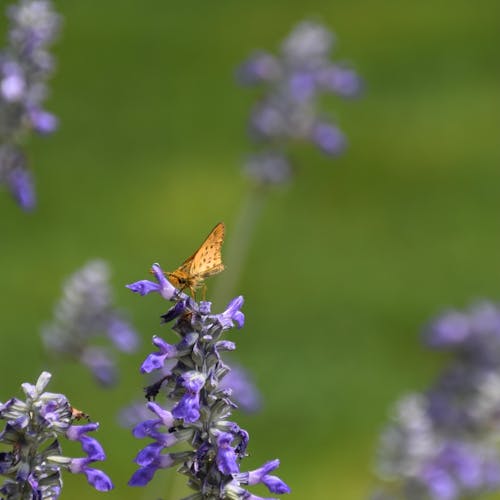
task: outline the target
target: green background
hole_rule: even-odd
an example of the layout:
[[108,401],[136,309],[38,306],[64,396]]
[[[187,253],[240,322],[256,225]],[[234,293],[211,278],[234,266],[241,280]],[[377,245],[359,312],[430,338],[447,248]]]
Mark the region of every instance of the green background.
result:
[[[308,17],[322,21],[339,36],[334,58],[351,62],[366,82],[365,95],[357,101],[324,100],[351,142],[347,153],[332,161],[308,145],[297,149],[298,174],[292,183],[270,194],[236,290],[245,296],[246,328],[228,333],[238,346],[237,359],[252,372],[265,400],[260,414],[234,416],[251,434],[247,469],[279,456],[279,475],[291,485],[294,499],[364,499],[373,484],[372,465],[379,431],[386,421],[389,407],[405,391],[423,389],[445,360],[419,346],[420,328],[445,306],[463,307],[478,297],[500,297],[499,249],[500,171],[500,94],[499,89],[500,3],[496,0],[389,1],[375,0],[300,1],[296,0],[210,1],[71,0],[57,3],[66,20],[56,50],[58,65],[47,107],[61,119],[61,129],[50,138],[32,138],[26,148],[35,171],[39,206],[33,214],[22,213],[5,192],[0,195],[1,357],[3,375],[0,401],[20,394],[19,383],[36,380],[42,367],[55,374],[48,390],[65,393],[73,403],[102,424],[98,435],[109,456],[103,467],[117,484],[109,499],[179,499],[179,484],[167,484],[174,471],[160,473],[149,489],[131,489],[124,485],[135,468],[132,459],[143,444],[115,424],[118,409],[140,394],[145,382],[137,371],[155,333],[175,339],[158,321],[168,305],[156,295],[141,298],[124,289],[124,284],[148,277],[147,269],[155,260],[171,270],[190,254],[219,219],[226,222],[228,243],[248,186],[240,174],[241,159],[250,149],[245,122],[256,93],[234,85],[234,67],[255,48],[274,50],[296,22]],[[98,389],[83,367],[45,361],[39,335],[40,325],[50,320],[64,278],[95,256],[111,262],[117,306],[128,310],[144,341],[140,353],[121,357],[122,382],[114,393]],[[82,477],[66,477],[64,498],[92,498],[96,495]],[[209,296],[218,278],[209,280]]]

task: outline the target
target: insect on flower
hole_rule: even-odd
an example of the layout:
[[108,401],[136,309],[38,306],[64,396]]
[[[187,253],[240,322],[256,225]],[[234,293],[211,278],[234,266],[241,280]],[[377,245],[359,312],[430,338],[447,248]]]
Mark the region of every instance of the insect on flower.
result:
[[219,273],[224,270],[224,266],[222,262],[221,249],[224,240],[225,230],[224,223],[220,222],[213,229],[201,245],[192,256],[185,260],[179,268],[172,272],[166,272],[165,274],[170,282],[177,288],[181,290],[189,288],[192,296],[195,297],[195,293],[198,288],[203,285],[203,296],[205,296],[206,286],[203,282],[206,278]]
[[86,413],[72,406],[70,407],[71,413],[71,417],[74,421],[78,421],[84,419],[85,419],[90,422],[91,421],[90,416]]

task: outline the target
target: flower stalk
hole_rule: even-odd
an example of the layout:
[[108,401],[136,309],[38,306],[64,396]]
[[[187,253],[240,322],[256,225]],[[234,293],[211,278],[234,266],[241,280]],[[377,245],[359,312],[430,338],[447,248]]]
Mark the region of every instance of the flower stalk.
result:
[[[222,387],[222,381],[229,372],[229,367],[223,362],[222,353],[236,349],[234,342],[224,339],[225,333],[235,326],[242,328],[244,324],[244,315],[241,310],[243,297],[234,298],[221,314],[212,314],[210,301],[197,302],[177,289],[168,281],[159,265],[155,263],[152,268],[156,281],[142,280],[126,286],[133,291],[142,295],[157,293],[175,304],[161,317],[164,324],[173,322],[172,329],[178,337],[177,343],[169,343],[157,336],[153,336],[153,343],[157,350],[147,356],[140,368],[142,373],[147,374],[161,370],[166,362],[175,361],[175,365],[155,383],[146,388],[147,407],[153,416],[134,426],[133,433],[136,438],[147,437],[154,440],[140,451],[134,461],[140,466],[128,483],[132,486],[146,486],[158,470],[174,467],[188,478],[187,485],[195,492],[186,499],[259,499],[245,488],[258,483],[264,484],[271,493],[279,494],[288,493],[290,489],[282,480],[269,473],[278,467],[280,461],[272,460],[256,471],[244,472],[240,471],[240,464],[246,455],[249,437],[247,432],[229,418],[237,405],[232,399],[232,388]],[[166,396],[166,402],[162,405],[152,400],[162,396]],[[173,445],[181,445],[182,451],[169,451]]]

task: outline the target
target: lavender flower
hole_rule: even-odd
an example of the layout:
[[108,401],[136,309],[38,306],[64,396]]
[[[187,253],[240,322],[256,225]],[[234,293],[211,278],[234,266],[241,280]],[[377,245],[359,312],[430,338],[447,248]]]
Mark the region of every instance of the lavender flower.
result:
[[263,150],[249,157],[245,166],[246,173],[260,184],[284,183],[290,176],[292,172],[286,151],[289,144],[297,140],[311,142],[326,154],[333,157],[339,155],[347,145],[343,133],[320,112],[320,99],[323,93],[335,94],[342,97],[349,98],[357,96],[361,89],[361,81],[354,71],[342,64],[334,63],[330,60],[334,39],[332,33],[320,24],[309,21],[299,23],[282,44],[280,55],[276,56],[265,52],[257,52],[241,65],[238,71],[238,79],[243,85],[258,86],[263,88],[262,96],[253,109],[249,124],[251,135],[255,141]]
[[51,0],[19,0],[16,4],[8,7],[7,14],[9,19],[8,44],[0,54],[0,184],[6,185],[23,209],[33,209],[35,202],[33,180],[24,155],[21,150],[21,144],[31,129],[40,134],[51,134],[57,127],[57,119],[41,107],[48,93],[46,82],[53,70],[54,62],[48,50],[59,30],[60,17],[54,10]]
[[115,383],[117,376],[115,362],[109,351],[100,346],[94,346],[90,344],[94,337],[105,334],[118,350],[129,353],[135,351],[138,346],[138,336],[120,312],[114,308],[109,281],[109,266],[103,261],[95,260],[88,263],[68,279],[64,286],[64,295],[55,308],[53,323],[43,328],[42,335],[46,348],[51,354],[55,354],[78,360],[83,363],[91,370],[98,382],[104,385],[111,385]]
[[434,349],[451,351],[454,357],[432,386],[424,394],[407,396],[397,406],[390,425],[382,436],[378,464],[379,474],[393,490],[392,496],[387,493],[388,488],[382,488],[376,498],[429,498],[437,500],[453,500],[463,498],[474,498],[485,492],[500,491],[500,452],[498,447],[500,432],[500,307],[488,302],[474,304],[467,312],[449,311],[431,322],[424,332],[424,339],[428,346]]
[[[51,377],[50,373],[43,371],[35,385],[27,383],[21,384],[26,397],[25,401],[13,398],[0,405],[0,419],[6,420],[6,424],[0,435],[0,441],[11,450],[0,453],[0,474],[6,478],[0,490],[2,498],[10,500],[29,500],[56,499],[60,496],[62,487],[61,471],[65,469],[72,473],[81,473],[85,475],[89,484],[99,491],[108,491],[114,487],[106,473],[88,466],[95,462],[105,460],[105,453],[98,441],[87,434],[98,429],[98,423],[90,423],[83,425],[74,425],[73,409],[64,395],[44,391]],[[86,456],[81,458],[70,458],[63,455],[60,441],[63,437],[72,441],[79,441]]]
[[[247,370],[238,365],[232,365],[230,370],[220,382],[220,388],[230,394],[232,400],[238,408],[248,413],[257,412],[261,406],[261,395],[251,378]],[[135,427],[138,423],[149,418],[150,412],[141,399],[141,401],[135,401],[122,409],[118,416],[118,421],[121,426],[127,428]],[[175,364],[175,359],[165,360],[160,372],[162,377],[169,376]]]
[[[192,500],[205,498],[260,499],[245,488],[258,483],[264,484],[273,494],[289,493],[290,489],[282,480],[270,473],[279,466],[279,460],[273,460],[256,471],[240,472],[240,461],[245,457],[249,434],[229,419],[235,405],[231,399],[231,391],[221,388],[221,382],[230,370],[222,361],[222,352],[235,350],[235,344],[222,338],[223,334],[235,325],[241,328],[244,322],[244,316],[240,309],[243,303],[243,297],[234,298],[223,313],[211,314],[211,302],[196,302],[172,286],[165,277],[159,265],[155,263],[153,270],[157,283],[144,280],[127,285],[129,289],[142,295],[155,292],[176,304],[162,316],[164,323],[175,321],[172,329],[180,339],[177,343],[171,344],[156,336],[152,340],[157,350],[149,355],[141,365],[141,372],[146,373],[162,370],[167,360],[176,360],[169,373],[147,388],[147,399],[154,399],[161,390],[168,396],[165,408],[151,400],[147,405],[152,417],[136,425],[133,431],[134,436],[138,438],[150,437],[153,441],[140,451],[135,460],[139,467],[128,483],[132,486],[146,486],[158,470],[178,466],[178,471],[188,477],[188,484],[196,492],[186,498]],[[181,445],[182,451],[168,451],[173,445]]]

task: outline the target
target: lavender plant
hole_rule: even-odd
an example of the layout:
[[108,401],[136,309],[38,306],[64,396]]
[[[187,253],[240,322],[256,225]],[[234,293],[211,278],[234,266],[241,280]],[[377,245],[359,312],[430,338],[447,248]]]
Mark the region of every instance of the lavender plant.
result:
[[55,308],[53,322],[42,329],[42,337],[47,350],[50,354],[78,360],[89,368],[98,382],[105,386],[113,385],[117,379],[116,363],[109,349],[92,344],[92,341],[104,334],[119,351],[130,353],[137,349],[139,341],[138,336],[121,312],[114,307],[110,284],[110,273],[108,264],[101,260],[93,260],[69,277],[64,285],[63,296]]
[[[27,383],[21,384],[26,397],[25,402],[14,397],[0,405],[0,419],[5,420],[6,424],[0,435],[0,442],[11,450],[0,453],[0,474],[6,478],[0,489],[2,500],[54,500],[60,497],[63,484],[61,473],[64,469],[75,474],[84,474],[89,484],[99,491],[108,491],[114,487],[110,479],[104,472],[88,466],[94,462],[105,460],[105,453],[98,441],[87,434],[99,428],[99,423],[88,423],[84,425],[74,425],[75,413],[66,397],[62,394],[44,392],[50,380],[51,374],[43,371],[34,385]],[[61,438],[80,442],[86,457],[72,458],[62,455]]]
[[243,166],[244,173],[252,182],[249,193],[243,204],[230,241],[226,259],[232,272],[222,277],[215,295],[225,301],[231,296],[244,261],[256,225],[258,221],[271,186],[284,184],[293,177],[292,149],[296,143],[310,142],[331,158],[341,155],[346,146],[346,137],[324,110],[324,94],[334,94],[345,99],[359,96],[362,86],[361,80],[354,70],[342,63],[332,62],[331,57],[335,36],[322,24],[311,21],[303,21],[297,25],[283,42],[278,56],[262,51],[256,52],[237,69],[237,78],[242,85],[260,88],[261,94],[250,114],[249,129],[255,151],[247,156]]
[[[240,472],[240,461],[245,457],[249,436],[247,432],[229,419],[236,404],[232,401],[231,389],[221,387],[221,382],[230,370],[222,360],[222,352],[235,350],[234,342],[223,339],[224,333],[235,325],[240,329],[244,323],[244,316],[240,309],[243,303],[241,296],[232,300],[225,311],[219,314],[211,314],[211,302],[197,302],[178,290],[167,280],[158,263],[151,266],[157,282],[142,280],[126,286],[133,291],[142,295],[157,293],[174,304],[162,317],[163,323],[175,322],[172,329],[181,339],[174,345],[155,335],[152,339],[157,351],[149,354],[141,366],[141,372],[146,374],[162,369],[168,360],[175,360],[175,364],[169,372],[147,388],[148,408],[153,417],[138,424],[132,431],[136,438],[150,438],[154,440],[140,451],[135,460],[139,467],[128,483],[132,486],[146,486],[158,470],[177,466],[179,472],[187,476],[189,486],[195,492],[185,500],[220,499],[260,499],[247,490],[248,486],[262,483],[274,494],[290,493],[290,488],[280,479],[271,473],[279,466],[279,460],[271,460],[255,471]],[[161,392],[167,396],[167,402],[163,406],[152,400]],[[163,452],[176,444],[187,449],[180,451]]]
[[425,393],[406,396],[397,404],[392,417],[392,422],[382,435],[379,453],[378,472],[384,483],[374,498],[381,499],[406,498],[413,499],[452,500],[478,498],[486,492],[500,491],[500,308],[491,302],[482,302],[472,306],[467,312],[449,311],[431,322],[425,331],[425,342],[432,349],[448,351],[452,354],[452,360],[437,380]]
[[35,207],[35,195],[32,176],[21,146],[31,130],[41,134],[51,134],[57,127],[57,118],[43,109],[42,105],[48,93],[46,82],[53,71],[54,64],[53,59],[48,49],[58,34],[61,19],[54,9],[51,0],[20,0],[6,9],[9,21],[8,43],[4,50],[0,52],[0,183],[7,187],[23,209],[29,210]]
[[327,155],[336,156],[342,152],[346,145],[345,136],[335,124],[321,110],[321,95],[327,93],[349,98],[357,96],[361,89],[361,81],[355,72],[344,64],[331,62],[331,54],[334,43],[334,35],[323,25],[310,21],[303,21],[296,26],[282,44],[280,54],[276,56],[266,52],[257,52],[246,61],[238,70],[239,81],[245,85],[262,87],[262,95],[254,107],[250,116],[249,127],[252,138],[261,151],[250,156],[245,166],[247,174],[259,184],[281,183],[287,180],[292,173],[291,164],[287,152],[292,142],[299,141],[311,142]]

